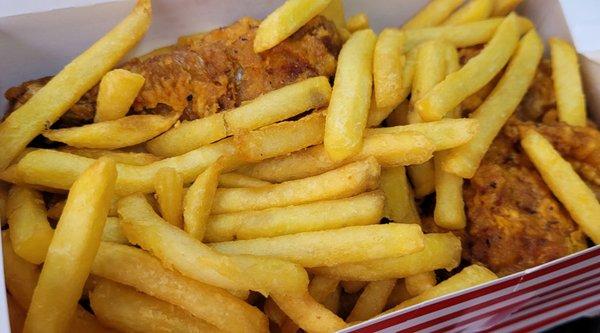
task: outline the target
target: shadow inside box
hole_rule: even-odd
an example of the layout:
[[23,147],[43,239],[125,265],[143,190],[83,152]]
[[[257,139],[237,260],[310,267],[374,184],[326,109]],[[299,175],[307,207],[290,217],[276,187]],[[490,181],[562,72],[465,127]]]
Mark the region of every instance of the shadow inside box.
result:
[[574,320],[544,331],[544,333],[600,333],[600,315],[592,318],[582,318]]

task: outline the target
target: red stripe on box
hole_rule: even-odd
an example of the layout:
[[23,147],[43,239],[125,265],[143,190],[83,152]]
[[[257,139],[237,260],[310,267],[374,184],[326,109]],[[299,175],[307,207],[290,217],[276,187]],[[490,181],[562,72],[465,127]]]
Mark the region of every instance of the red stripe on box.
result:
[[584,304],[578,307],[541,321],[534,323],[533,324],[515,331],[514,333],[520,333],[531,332],[560,321],[563,319],[573,315],[578,314],[585,311],[590,310],[595,307],[600,306],[600,300],[593,302]]

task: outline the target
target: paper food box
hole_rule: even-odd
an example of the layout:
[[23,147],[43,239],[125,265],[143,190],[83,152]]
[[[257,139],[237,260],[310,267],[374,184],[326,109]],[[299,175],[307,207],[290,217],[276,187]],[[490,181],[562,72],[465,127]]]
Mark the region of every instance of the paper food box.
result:
[[[429,301],[349,327],[343,332],[441,332],[493,330],[501,332],[534,331],[541,330],[580,316],[600,314],[600,245],[575,254],[466,290]],[[133,1],[84,0],[80,6],[0,17],[0,48],[2,56],[0,63],[0,92],[27,80],[54,74],[122,19],[132,7]],[[600,30],[600,16],[595,0],[525,0],[518,10],[532,20],[544,39],[555,36],[573,40],[579,52],[588,100],[588,109],[595,121],[600,121],[600,64],[596,63],[600,57],[600,45],[597,41]],[[129,56],[139,55],[161,46],[174,43],[177,37],[226,25],[244,16],[262,18],[283,2],[279,0],[249,1],[225,0],[153,0],[153,21],[150,29],[143,40]],[[378,31],[383,27],[400,25],[422,6],[427,0],[344,0],[347,15],[365,12],[369,17],[371,26]],[[0,331],[9,332],[5,287],[0,288]],[[6,99],[0,98],[0,110],[6,110]]]

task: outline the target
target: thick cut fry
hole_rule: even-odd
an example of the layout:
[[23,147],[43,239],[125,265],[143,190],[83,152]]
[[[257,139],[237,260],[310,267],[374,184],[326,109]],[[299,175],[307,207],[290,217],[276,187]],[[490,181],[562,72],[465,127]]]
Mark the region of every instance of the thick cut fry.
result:
[[271,183],[266,181],[255,178],[248,176],[235,172],[231,172],[219,175],[218,183],[218,187],[233,188],[260,187],[268,185],[271,185]]
[[219,242],[240,239],[249,239],[278,236],[303,232],[335,229],[350,226],[376,224],[381,220],[383,209],[383,195],[377,191],[337,200],[321,201],[295,206],[279,207],[256,211],[245,211],[234,213],[215,215],[210,217],[204,241],[209,242]]
[[465,289],[497,279],[496,275],[485,267],[477,265],[472,265],[465,268],[460,272],[423,293],[418,296],[414,297],[403,302],[393,308],[385,312],[388,313],[395,311],[435,298]]
[[327,77],[321,76],[308,79],[283,87],[260,96],[248,103],[235,109],[225,112],[224,115],[228,134],[235,134],[245,130],[251,130],[277,122],[292,117],[310,109],[314,109],[323,106],[327,104],[331,95],[331,87]]
[[[58,221],[66,203],[66,200],[63,200],[56,203],[51,207],[48,209],[47,214],[48,218],[50,218]],[[111,199],[111,205],[109,209],[108,216],[118,216],[117,209],[117,203],[119,198],[115,196]]]
[[442,25],[447,26],[452,26],[467,23],[479,21],[487,19],[491,15],[494,8],[494,0],[471,0],[466,4],[457,10],[444,21]]
[[263,307],[263,311],[268,318],[275,323],[280,327],[289,319],[287,316],[279,307],[271,297],[267,298]]
[[369,110],[368,115],[367,123],[367,127],[375,127],[381,124],[393,111],[395,107],[377,107],[375,98],[375,94],[372,94],[372,96]]
[[[492,39],[497,29],[502,22],[504,18],[494,18],[486,20],[462,24],[455,26],[448,26],[407,30],[405,31],[406,37],[405,50],[411,50],[426,41],[437,39],[444,40],[452,44],[457,48],[463,48],[487,43]],[[525,17],[517,17],[517,26],[521,35],[534,28],[533,23]]]
[[[190,183],[207,167],[219,158],[225,156],[224,164],[228,168],[235,168],[243,163],[236,157],[237,153],[233,140],[226,139],[217,143],[202,147],[183,155],[164,159],[147,165],[139,166],[117,163],[118,177],[115,192],[120,195],[125,195],[138,192],[149,193],[154,191],[154,179],[156,174],[160,169],[168,167],[175,169],[182,177],[185,183]],[[68,189],[82,172],[93,163],[93,159],[57,151],[44,149],[39,149],[29,153],[17,164],[18,174],[29,184],[43,185],[58,189]]]
[[319,14],[327,18],[331,21],[335,23],[338,29],[346,27],[346,23],[344,10],[343,1],[341,0],[332,0],[329,5]]
[[420,224],[420,218],[413,195],[413,191],[408,181],[404,167],[400,166],[401,167],[389,168],[382,170],[380,186],[384,193],[385,197],[385,204],[384,212],[386,217],[397,223],[413,223]]
[[[208,247],[182,230],[165,222],[154,211],[143,195],[137,194],[123,198],[119,203],[119,212],[122,217],[122,228],[130,241],[151,252],[166,265],[174,268],[185,276],[204,283],[232,290],[254,290],[266,294],[272,291],[277,291],[281,293],[301,293],[307,289],[308,279],[306,272],[298,265],[276,259],[250,256],[230,256],[219,254]],[[277,280],[272,278],[278,276]]]
[[9,227],[9,233],[14,251],[22,258],[34,264],[39,264],[44,262],[48,248],[52,239],[54,231],[50,226],[46,214],[46,210],[42,195],[38,192],[29,188],[20,186],[13,186],[10,190],[6,207]]
[[309,293],[314,300],[320,303],[324,302],[330,294],[334,293],[337,288],[340,281],[337,279],[333,279],[328,277],[322,276],[317,275],[312,278],[309,284],[308,289]]
[[438,120],[456,107],[466,98],[476,92],[496,76],[499,71],[504,67],[516,49],[519,39],[519,33],[515,14],[511,14],[500,24],[493,37],[480,53],[471,59],[459,70],[447,76],[445,80],[437,85],[415,104],[415,108],[424,121],[431,121]]
[[227,136],[227,132],[224,117],[224,113],[218,113],[200,119],[189,121],[185,121],[176,125],[160,135],[146,143],[147,150],[152,153],[159,156],[175,156],[183,154],[202,146],[219,140]]
[[600,204],[594,193],[573,169],[570,163],[563,159],[548,140],[534,130],[529,128],[522,136],[521,145],[541,175],[545,182],[554,194],[569,212],[573,219],[589,237],[593,240],[595,244],[600,244]]
[[321,144],[323,141],[325,121],[325,115],[320,112],[309,115],[298,120],[281,122],[256,130],[244,133],[234,136],[234,140],[240,154],[240,157],[249,162],[255,162],[274,157],[284,155],[314,145]]
[[158,203],[162,217],[168,222],[180,228],[183,226],[182,216],[183,210],[183,181],[181,176],[172,168],[163,168],[156,173],[155,180],[155,190]]
[[549,42],[551,50],[551,55],[552,75],[559,119],[564,122],[572,126],[586,126],[586,106],[578,60],[576,51],[572,45],[565,41],[557,38],[551,38]]
[[508,14],[516,8],[523,0],[494,0],[495,2],[494,10],[493,12],[493,16],[504,16]]
[[358,299],[346,321],[348,322],[363,321],[373,317],[381,313],[386,305],[387,300],[393,289],[396,283],[396,279],[391,279],[389,280],[375,281],[368,283]]
[[168,332],[222,332],[222,331],[176,306],[136,291],[133,289],[108,280],[102,280],[90,294],[90,300],[91,306],[101,322],[107,326],[123,332],[152,332],[158,330]]
[[288,0],[282,5],[267,16],[260,24],[256,32],[253,46],[256,53],[262,52],[275,46],[284,40],[298,30],[314,17],[323,11],[330,4],[331,0]]
[[403,53],[404,49],[405,33],[397,29],[387,28],[382,31],[379,35],[375,46],[373,60],[373,79],[375,100],[377,108],[390,107],[394,107],[402,101],[402,78],[406,57]]
[[415,165],[411,165],[407,167],[408,174],[412,183],[414,187],[414,196],[417,198],[423,198],[428,195],[435,191],[435,171],[433,162],[434,161],[430,160],[422,164]]
[[[386,119],[385,121],[387,126],[391,126],[408,125],[408,114],[410,105],[408,100],[405,100],[392,111]],[[366,131],[368,136],[369,130]]]
[[426,234],[424,237],[425,247],[422,251],[400,257],[386,258],[346,264],[329,267],[320,267],[310,269],[316,274],[352,281],[373,281],[400,278],[438,269],[445,269],[449,271],[459,265],[461,256],[461,244],[459,239],[451,233],[444,234]]
[[325,149],[329,157],[335,161],[343,160],[360,151],[363,139],[363,132],[366,126],[372,90],[372,70],[373,56],[376,40],[376,36],[370,28],[354,33],[341,49],[339,56],[334,85],[328,108],[325,127],[324,142]]
[[435,26],[441,23],[448,18],[454,10],[462,4],[464,0],[432,0],[414,16],[402,26],[402,29],[414,29]]
[[437,153],[434,159],[434,166],[435,170],[434,175],[436,198],[436,202],[434,212],[434,218],[435,224],[445,229],[452,230],[464,229],[466,225],[466,216],[464,208],[463,191],[463,178],[452,173],[448,172],[443,169],[443,164],[447,151]]
[[51,125],[101,79],[103,75],[116,65],[121,58],[140,40],[148,28],[151,20],[151,2],[147,0],[139,0],[132,13],[107,34],[71,62],[22,106],[10,114],[0,125],[0,170],[4,170],[15,157],[24,149],[27,144]]
[[84,172],[71,187],[65,207],[56,229],[48,250],[43,268],[37,285],[35,289],[25,324],[24,332],[56,331],[58,332],[66,330],[74,314],[85,282],[87,278],[96,253],[99,246],[113,191],[116,177],[115,162],[109,159],[100,159]]
[[346,327],[346,323],[335,314],[313,299],[307,291],[302,294],[274,294],[273,298],[278,306],[302,329],[308,332],[322,333],[326,333],[338,331]]
[[382,167],[391,167],[422,163],[432,157],[433,144],[422,135],[415,132],[407,132],[396,134],[370,135],[365,138],[361,151],[347,160],[339,162],[332,161],[327,155],[322,145],[313,147],[285,156],[272,159],[250,166],[238,169],[239,172],[261,179],[276,182],[280,182],[314,176],[334,169],[350,162],[372,157],[376,158]]
[[373,190],[379,186],[380,166],[373,157],[362,161],[355,162],[320,175],[257,188],[245,188],[217,189],[214,200],[212,213],[217,214],[228,213],[247,210],[258,210],[273,207],[279,207],[330,199],[338,199],[353,196],[368,190]]
[[26,316],[26,311],[20,307],[12,295],[7,294],[7,307],[8,311],[9,321],[11,332],[22,332],[23,327]]
[[406,291],[413,297],[419,295],[435,286],[437,282],[436,274],[432,271],[421,273],[415,275],[409,276],[404,279]]
[[133,165],[146,165],[160,160],[160,158],[154,155],[146,153],[111,150],[91,149],[68,147],[61,147],[59,151],[95,159],[105,156],[110,158],[119,163]]
[[113,217],[107,217],[102,234],[101,240],[104,242],[109,242],[123,244],[127,244],[129,243],[121,228],[119,218]]
[[101,81],[99,87],[96,105],[96,112],[94,118],[94,122],[100,122],[114,120],[124,117],[128,112],[138,93],[144,84],[145,80],[143,76],[139,74],[130,72],[123,69],[114,69],[103,76]]
[[363,289],[368,283],[369,282],[361,281],[342,281],[341,284],[345,292],[349,294],[353,294]]
[[337,314],[339,311],[340,306],[341,286],[338,285],[336,289],[325,298],[322,302],[322,303],[326,308],[332,312]]
[[210,213],[212,209],[213,201],[218,184],[219,177],[222,167],[218,160],[195,179],[194,183],[189,188],[185,195],[183,211],[184,221],[184,230],[197,239],[202,240],[205,234]]
[[398,279],[395,286],[390,295],[387,301],[386,308],[385,306],[386,309],[391,308],[410,298],[411,298],[411,296],[406,289],[404,279]]
[[471,141],[462,146],[452,149],[444,159],[443,164],[444,170],[464,178],[472,178],[477,170],[481,161],[492,142],[505,123],[513,113],[527,91],[533,79],[543,52],[543,45],[537,33],[533,30],[523,37],[516,52],[501,79],[482,105],[470,117],[479,122],[480,128]]
[[370,28],[369,27],[369,22],[368,18],[366,14],[361,12],[348,18],[346,25],[347,29],[352,33],[361,30]]
[[169,116],[153,115],[133,115],[118,119],[76,127],[67,128],[52,130],[48,130],[43,133],[45,137],[53,141],[62,142],[74,147],[81,148],[116,149],[136,145],[144,142],[164,132],[172,126],[179,117],[179,113],[175,113]]
[[92,274],[120,283],[130,286],[146,294],[178,306],[188,311],[193,315],[225,331],[240,332],[267,332],[267,320],[260,311],[222,289],[201,283],[185,277],[176,272],[164,267],[159,260],[144,251],[130,246],[107,243],[102,243],[95,258],[92,268]]

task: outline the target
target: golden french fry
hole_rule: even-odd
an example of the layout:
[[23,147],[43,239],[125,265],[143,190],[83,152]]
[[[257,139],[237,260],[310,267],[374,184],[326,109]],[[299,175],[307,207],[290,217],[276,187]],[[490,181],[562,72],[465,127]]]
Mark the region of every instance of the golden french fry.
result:
[[354,33],[341,49],[339,56],[334,85],[327,112],[324,137],[324,146],[329,157],[335,161],[343,160],[360,151],[363,140],[363,132],[366,126],[372,90],[372,70],[373,56],[376,40],[376,36],[370,28]]
[[271,183],[266,181],[255,178],[248,176],[235,172],[228,172],[230,173],[220,174],[218,181],[218,187],[233,188],[256,187],[260,187],[268,185],[271,185]]
[[147,150],[152,153],[159,156],[175,156],[183,154],[202,146],[219,140],[227,136],[227,132],[224,117],[224,113],[218,113],[200,119],[189,121],[185,121],[176,125],[160,135],[146,143]]
[[188,311],[193,315],[225,331],[244,332],[267,331],[267,320],[260,311],[222,289],[192,280],[164,267],[159,260],[142,250],[129,246],[103,242],[100,246],[92,267],[92,273],[97,276],[130,286],[148,295],[178,306]]
[[437,279],[434,271],[429,271],[406,277],[404,280],[405,287],[409,295],[413,297],[419,295],[435,286],[437,283]]
[[515,14],[511,14],[501,23],[491,40],[478,55],[469,60],[461,69],[447,76],[445,80],[437,85],[415,104],[415,108],[424,121],[432,121],[441,119],[447,113],[456,107],[466,98],[476,92],[492,79],[506,64],[516,49],[519,39],[519,33]]
[[337,288],[340,280],[318,275],[312,278],[309,284],[308,289],[309,293],[314,300],[320,303],[324,302],[330,294],[334,293]]
[[523,0],[494,0],[495,2],[494,10],[492,15],[495,16],[504,16],[508,14],[516,8]]
[[249,162],[255,162],[274,157],[287,154],[314,145],[321,144],[323,140],[325,121],[325,116],[322,112],[317,112],[304,117],[298,120],[281,122],[252,131],[239,134],[233,137],[240,155],[243,159]]
[[262,52],[275,46],[284,40],[298,30],[314,17],[323,11],[330,4],[331,0],[289,0],[269,14],[260,24],[256,32],[253,46],[256,53]]
[[491,15],[494,8],[494,0],[471,0],[466,4],[457,10],[441,24],[444,26],[452,26],[467,23],[479,21],[487,19]]
[[464,0],[432,0],[408,21],[403,24],[402,29],[413,29],[434,26],[438,25],[448,18],[454,10],[462,4]]
[[552,75],[559,119],[564,122],[572,126],[586,126],[587,119],[586,112],[585,96],[583,92],[582,82],[576,50],[571,44],[563,40],[556,38],[551,38],[549,41],[551,52]]
[[369,22],[368,17],[365,13],[361,12],[348,18],[347,22],[346,23],[346,27],[350,33],[353,33],[360,30],[367,29],[369,28]]
[[268,318],[275,323],[280,327],[289,319],[287,316],[279,307],[271,297],[267,298],[263,307],[263,311]]
[[101,122],[115,120],[123,117],[127,114],[139,91],[144,84],[145,80],[143,76],[139,74],[130,72],[124,69],[114,69],[105,74],[100,82],[99,87],[96,105],[96,112],[94,118],[94,122]]
[[337,314],[339,312],[340,304],[341,291],[342,287],[338,285],[336,289],[325,298],[322,302],[323,306],[332,312]]
[[431,193],[435,192],[435,171],[433,162],[434,161],[430,160],[424,163],[416,165],[411,165],[407,167],[407,172],[412,183],[414,187],[414,197],[419,198],[423,198]]
[[393,111],[395,107],[377,107],[375,98],[375,94],[372,94],[369,111],[368,110],[367,127],[375,127],[380,125]]
[[115,162],[109,159],[100,159],[84,172],[71,187],[66,204],[49,247],[41,274],[33,295],[25,324],[24,332],[36,332],[48,330],[55,331],[62,331],[66,330],[75,311],[85,282],[87,278],[101,239],[102,232],[110,204],[116,178]]
[[[405,31],[406,37],[405,50],[411,50],[426,41],[437,39],[443,40],[449,42],[457,48],[461,48],[484,44],[490,41],[497,29],[505,18],[492,18],[485,20],[462,24],[454,26],[447,26],[407,30]],[[521,35],[534,28],[533,24],[529,19],[522,17],[517,17],[517,26]]]
[[[50,218],[58,221],[66,203],[66,200],[63,200],[56,203],[51,207],[48,209],[47,214],[48,218]],[[109,209],[108,216],[118,216],[117,209],[117,207],[118,197],[114,196],[111,200],[111,205]]]
[[385,308],[391,308],[410,298],[411,298],[411,296],[407,291],[405,285],[404,279],[398,279],[395,286],[390,295],[387,301],[387,303]]
[[189,188],[185,195],[184,200],[183,214],[184,220],[184,230],[197,239],[202,240],[205,234],[210,213],[212,209],[213,201],[218,184],[219,177],[222,167],[218,159],[214,164],[207,168],[204,172],[200,174]]
[[[175,269],[185,276],[204,283],[232,290],[254,290],[266,294],[277,291],[283,293],[301,293],[306,290],[308,282],[307,274],[300,266],[277,259],[248,256],[228,256],[217,253],[184,231],[163,221],[154,211],[143,195],[137,194],[123,198],[119,203],[119,212],[123,219],[121,223],[124,233],[132,243],[136,244],[149,251],[158,258],[166,265]],[[272,277],[279,276],[278,280]]]
[[432,157],[433,144],[421,134],[410,131],[405,133],[389,134],[375,134],[366,136],[361,151],[347,160],[335,162],[329,158],[322,145],[311,147],[289,155],[275,158],[237,170],[240,172],[261,179],[276,182],[280,182],[314,176],[331,170],[351,162],[371,157],[375,157],[382,167],[390,167],[422,163]]
[[496,275],[485,267],[477,265],[472,265],[465,268],[460,272],[430,289],[417,296],[407,300],[392,308],[384,313],[389,313],[395,311],[435,298],[454,292],[462,290],[497,279]]
[[381,176],[381,182],[380,186],[384,193],[385,197],[385,204],[384,208],[385,216],[395,222],[400,223],[413,223],[420,224],[420,217],[414,200],[412,188],[407,179],[405,168],[401,166],[399,167],[383,169]]
[[300,204],[329,199],[338,199],[353,196],[368,190],[372,190],[378,187],[380,172],[380,167],[376,160],[372,157],[365,160],[352,163],[320,175],[305,178],[257,188],[243,188],[217,189],[212,210],[214,214],[228,213],[247,210],[254,210]]
[[311,271],[318,274],[350,281],[372,281],[406,277],[420,273],[444,268],[449,271],[459,265],[461,257],[461,244],[459,239],[451,233],[444,234],[425,234],[424,239],[425,248],[421,251],[404,256],[371,260],[367,261],[345,264],[329,267],[322,267],[312,268]]
[[552,192],[565,207],[569,212],[572,218],[591,239],[596,244],[600,243],[600,204],[594,193],[573,169],[570,163],[563,159],[548,140],[534,130],[530,129],[523,133],[521,141],[521,145],[529,158],[533,163]]
[[174,113],[170,116],[152,115],[133,115],[118,119],[76,127],[48,130],[43,133],[45,137],[53,141],[62,142],[74,147],[83,148],[116,149],[136,145],[144,142],[164,132],[172,126],[179,117],[179,113]]
[[288,315],[291,320],[304,330],[308,332],[325,333],[339,331],[347,326],[345,322],[335,314],[314,300],[307,291],[302,294],[273,294],[272,296],[277,305]]
[[172,304],[157,299],[139,292],[133,289],[108,280],[101,280],[90,294],[90,304],[100,321],[107,326],[125,332],[149,332],[159,329],[169,332],[224,332]]
[[505,123],[514,111],[527,91],[533,79],[543,52],[543,44],[537,33],[533,30],[523,37],[516,52],[501,79],[482,105],[470,117],[479,122],[480,128],[471,141],[450,151],[444,159],[442,168],[446,171],[464,178],[472,178],[477,170],[480,163],[492,142]]
[[393,289],[396,283],[396,279],[392,279],[388,280],[385,280],[369,282],[359,297],[346,321],[349,322],[363,321],[371,318],[381,313],[386,305],[387,300]]
[[443,228],[451,230],[464,229],[466,225],[466,217],[464,208],[463,193],[463,178],[454,174],[444,170],[443,165],[445,159],[448,152],[445,151],[437,153],[434,159],[434,175],[436,198],[436,202],[434,212],[434,218],[435,224]]
[[14,251],[22,258],[34,264],[39,264],[44,262],[48,248],[52,239],[54,231],[50,226],[47,218],[45,205],[41,193],[29,188],[20,186],[13,186],[8,195],[8,199],[6,206],[9,228],[9,233]]
[[155,176],[155,190],[158,203],[162,217],[168,222],[180,228],[183,227],[182,212],[183,214],[183,181],[181,176],[172,168],[163,168],[158,171]]
[[394,107],[402,101],[402,78],[406,57],[403,53],[405,36],[404,32],[397,29],[389,28],[385,28],[379,35],[375,46],[373,58],[373,79],[375,100],[377,108],[390,107]]
[[26,316],[26,311],[19,306],[17,302],[11,294],[6,294],[7,307],[10,327],[12,332],[22,332],[23,327]]
[[375,191],[348,198],[325,201],[319,201],[295,206],[279,207],[255,211],[245,211],[234,213],[215,215],[211,216],[208,223],[204,241],[209,242],[217,242],[279,236],[289,234],[312,231],[335,229],[348,226],[378,224],[382,216],[384,196],[380,192]]
[[345,15],[343,5],[343,0],[332,0],[329,5],[319,14],[327,18],[331,21],[335,23],[338,29],[343,28],[345,29],[346,25]]
[[342,281],[341,284],[345,292],[349,294],[353,294],[363,289],[368,283],[369,282],[363,281]]
[[154,155],[147,153],[135,152],[131,152],[112,150],[92,149],[68,147],[61,147],[59,151],[95,159],[105,156],[110,158],[119,163],[133,165],[146,165],[160,160],[160,158]]
[[25,148],[27,144],[51,125],[101,79],[103,75],[116,65],[121,58],[140,40],[148,28],[151,20],[151,2],[147,0],[140,0],[130,14],[120,23],[107,34],[80,55],[73,60],[22,106],[10,114],[0,125],[0,170],[4,170],[15,157]]
[[351,262],[357,262],[382,258],[395,257],[417,252],[423,249],[423,236],[419,226],[411,224],[387,224],[382,225],[352,226],[334,230],[316,231],[274,237],[216,243],[210,244],[213,249],[222,253],[239,255],[243,254],[261,256],[269,256],[297,263],[305,267],[333,266]]
[[106,220],[101,239],[104,242],[109,242],[121,244],[129,244],[129,243],[121,228],[119,218],[113,217],[108,217]]

